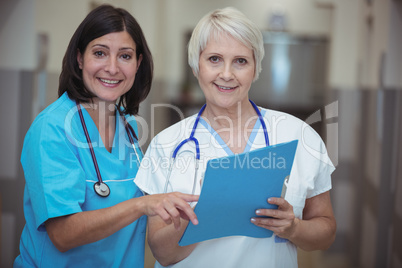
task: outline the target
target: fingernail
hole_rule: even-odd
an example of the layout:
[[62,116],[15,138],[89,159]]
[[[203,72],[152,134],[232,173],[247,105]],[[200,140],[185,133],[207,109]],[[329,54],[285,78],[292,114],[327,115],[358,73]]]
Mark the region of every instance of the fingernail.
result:
[[256,214],[260,214],[262,212],[260,210],[256,210]]
[[272,199],[272,198],[268,198],[268,202],[274,201]]
[[255,218],[251,218],[251,222],[256,222],[256,219]]

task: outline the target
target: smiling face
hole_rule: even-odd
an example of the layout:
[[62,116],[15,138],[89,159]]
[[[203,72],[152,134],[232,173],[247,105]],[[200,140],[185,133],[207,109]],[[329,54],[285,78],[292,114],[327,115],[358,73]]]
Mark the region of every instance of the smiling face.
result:
[[115,103],[118,98],[130,90],[134,82],[136,73],[141,63],[142,54],[137,61],[136,54],[136,47],[135,43],[131,37],[126,31],[107,34],[91,41],[86,48],[84,54],[78,52],[77,59],[79,67],[82,71],[82,75],[85,87],[97,97],[92,98],[94,103],[101,101]]
[[238,103],[248,103],[248,95],[255,73],[255,62],[252,49],[228,35],[224,34],[216,38],[210,38],[204,50],[201,52],[199,60],[199,69],[198,80],[201,88],[205,96],[207,104],[210,108],[237,109]]

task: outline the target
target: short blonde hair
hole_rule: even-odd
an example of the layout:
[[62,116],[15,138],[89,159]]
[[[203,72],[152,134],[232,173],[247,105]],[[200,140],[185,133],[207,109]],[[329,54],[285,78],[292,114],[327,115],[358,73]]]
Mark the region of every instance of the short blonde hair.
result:
[[256,81],[262,69],[261,64],[264,54],[263,38],[261,32],[256,25],[237,9],[228,6],[227,8],[214,10],[203,17],[198,23],[193,32],[188,45],[188,62],[196,77],[198,77],[199,69],[199,58],[201,53],[205,48],[210,37],[216,38],[222,34],[227,34],[253,50],[253,52],[255,63],[255,72],[253,81]]

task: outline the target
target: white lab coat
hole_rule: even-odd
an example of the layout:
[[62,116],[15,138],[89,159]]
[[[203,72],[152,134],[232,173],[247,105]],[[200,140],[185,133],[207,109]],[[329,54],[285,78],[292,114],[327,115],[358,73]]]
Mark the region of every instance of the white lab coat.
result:
[[[270,145],[299,140],[287,190],[285,198],[293,207],[296,218],[301,218],[306,199],[323,193],[331,189],[331,174],[335,169],[327,154],[324,143],[316,132],[309,126],[297,118],[286,113],[260,108],[266,124],[269,137]],[[269,238],[255,238],[240,236],[225,237],[199,243],[190,255],[185,259],[170,267],[230,267],[297,267],[297,250],[295,245],[274,235]],[[172,154],[177,145],[183,140],[189,137],[196,118],[195,114],[164,130],[155,137],[148,148],[137,176],[135,182],[143,191],[149,194],[163,193],[168,175],[168,169]],[[195,194],[200,194],[201,188],[201,182],[208,160],[233,154],[219,136],[205,120],[201,118],[194,136],[198,139],[200,148],[200,165],[195,186]],[[189,142],[180,149],[182,154],[178,156],[171,175],[167,191],[178,191],[188,193],[192,193],[194,173],[193,164],[194,160],[195,146],[193,142]],[[254,150],[265,146],[265,140],[262,127],[259,120],[257,120],[245,151]],[[154,267],[161,267],[158,262]]]

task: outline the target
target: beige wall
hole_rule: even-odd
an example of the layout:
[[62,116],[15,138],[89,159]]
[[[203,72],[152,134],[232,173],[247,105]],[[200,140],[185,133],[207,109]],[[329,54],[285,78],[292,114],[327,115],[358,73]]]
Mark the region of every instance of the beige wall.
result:
[[25,0],[2,0],[0,3],[0,68],[3,69],[15,70],[26,69],[34,69],[36,62],[36,51],[34,23],[35,18],[33,9],[35,5],[33,1]]
[[[390,0],[383,0],[371,1],[370,5],[369,1],[361,0],[317,0],[317,2],[326,3],[333,11],[333,15],[331,35],[332,47],[331,51],[329,83],[332,88],[345,89],[355,89],[360,88],[377,89],[380,85],[382,58],[386,54],[389,41],[391,27],[390,22]],[[393,35],[400,35],[400,33],[394,30]]]

